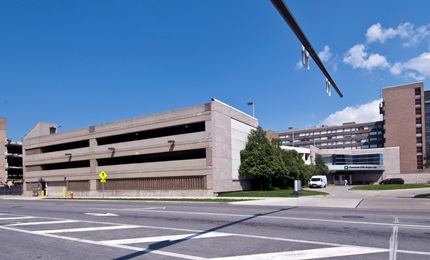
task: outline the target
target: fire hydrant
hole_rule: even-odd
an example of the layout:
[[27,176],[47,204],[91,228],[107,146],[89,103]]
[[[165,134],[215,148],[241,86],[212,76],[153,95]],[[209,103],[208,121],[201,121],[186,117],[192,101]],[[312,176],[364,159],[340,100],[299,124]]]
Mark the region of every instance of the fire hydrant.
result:
[[74,197],[74,193],[72,192],[70,192],[70,198],[73,199]]

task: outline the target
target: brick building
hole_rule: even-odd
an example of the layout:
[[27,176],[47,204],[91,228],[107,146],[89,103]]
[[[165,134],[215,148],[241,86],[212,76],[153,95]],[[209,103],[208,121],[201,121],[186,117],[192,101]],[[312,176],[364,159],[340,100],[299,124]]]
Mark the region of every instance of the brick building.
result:
[[385,142],[384,147],[400,147],[400,173],[415,173],[423,171],[424,158],[426,157],[426,132],[424,90],[424,86],[422,82],[386,88],[383,89],[383,101],[381,110],[384,120]]

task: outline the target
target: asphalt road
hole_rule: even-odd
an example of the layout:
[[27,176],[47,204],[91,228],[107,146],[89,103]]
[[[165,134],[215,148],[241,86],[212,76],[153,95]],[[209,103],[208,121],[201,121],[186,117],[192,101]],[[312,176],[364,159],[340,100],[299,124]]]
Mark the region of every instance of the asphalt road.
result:
[[222,203],[176,203],[122,202],[62,200],[9,200],[1,200],[0,219],[0,245],[1,259],[232,259],[349,259],[430,259],[430,212],[426,210],[401,210],[357,209],[340,208],[238,205]]

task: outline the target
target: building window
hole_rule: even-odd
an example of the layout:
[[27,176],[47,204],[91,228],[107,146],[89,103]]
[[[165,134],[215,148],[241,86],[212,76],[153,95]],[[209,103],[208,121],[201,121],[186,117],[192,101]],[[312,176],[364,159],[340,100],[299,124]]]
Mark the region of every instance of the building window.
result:
[[416,115],[420,115],[421,113],[421,107],[417,107],[419,108],[416,108]]
[[415,95],[420,95],[421,93],[421,88],[415,88]]

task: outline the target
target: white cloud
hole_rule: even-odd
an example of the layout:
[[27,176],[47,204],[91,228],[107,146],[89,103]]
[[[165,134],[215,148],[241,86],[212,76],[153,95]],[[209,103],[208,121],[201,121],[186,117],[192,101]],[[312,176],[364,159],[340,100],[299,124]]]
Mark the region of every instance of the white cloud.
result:
[[354,68],[360,68],[369,70],[369,71],[375,68],[380,68],[382,69],[391,67],[389,63],[384,56],[377,54],[368,54],[365,50],[365,46],[362,44],[358,44],[349,49],[345,56],[343,60],[344,63],[349,64]]
[[295,67],[295,69],[296,71],[301,69],[304,68],[304,67],[301,60],[299,61],[298,61]]
[[341,125],[344,123],[348,122],[363,123],[368,122],[379,121],[380,117],[379,110],[380,100],[375,100],[366,104],[360,105],[353,107],[347,107],[340,111],[335,112],[322,121],[322,124],[327,125]]
[[423,53],[417,57],[413,58],[408,61],[404,63],[402,63],[398,62],[394,64],[390,70],[391,74],[398,75],[405,71],[407,76],[416,80],[424,80],[424,78],[430,76],[430,54],[429,52],[425,52]]
[[330,51],[330,50],[329,46],[324,46],[324,50],[318,53],[318,55],[320,59],[322,62],[326,62],[331,58],[332,54]]
[[369,43],[376,42],[385,43],[386,40],[391,38],[398,37],[402,39],[407,39],[403,46],[410,47],[417,44],[430,35],[429,29],[429,25],[421,26],[415,29],[415,27],[413,24],[409,23],[400,24],[397,28],[390,28],[386,29],[382,27],[381,23],[377,23],[368,28],[366,35],[367,40]]
[[378,41],[382,43],[384,43],[386,39],[395,37],[397,34],[397,32],[393,29],[391,28],[387,29],[383,29],[380,23],[377,23],[368,28],[367,31],[366,35],[368,42],[373,42]]

